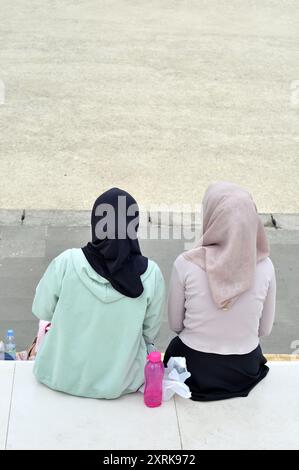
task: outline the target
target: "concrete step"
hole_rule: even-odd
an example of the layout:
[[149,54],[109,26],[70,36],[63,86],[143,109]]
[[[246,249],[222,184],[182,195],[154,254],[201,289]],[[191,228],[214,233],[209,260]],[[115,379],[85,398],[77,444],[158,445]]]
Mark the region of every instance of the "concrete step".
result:
[[122,397],[116,400],[100,400],[80,398],[53,391],[36,382],[32,372],[33,363],[6,363],[2,361],[0,365],[0,449],[160,449],[298,449],[299,415],[297,392],[299,385],[299,361],[269,362],[270,371],[267,377],[245,398],[238,398],[216,402],[194,402],[176,397],[155,410],[144,407],[142,394],[138,393]]

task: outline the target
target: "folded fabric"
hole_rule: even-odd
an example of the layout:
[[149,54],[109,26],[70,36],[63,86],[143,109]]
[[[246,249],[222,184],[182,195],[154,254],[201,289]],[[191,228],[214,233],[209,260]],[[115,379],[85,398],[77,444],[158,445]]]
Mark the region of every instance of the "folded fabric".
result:
[[51,323],[47,321],[41,320],[40,319],[39,325],[39,329],[38,329],[36,345],[35,351],[38,352],[39,349],[44,338],[46,334],[50,328],[51,327]]
[[51,323],[47,321],[41,320],[40,319],[39,326],[39,327],[37,335],[27,350],[23,351],[17,352],[16,356],[16,360],[21,361],[30,361],[35,360],[36,354],[43,341],[46,334],[50,328],[51,327]]

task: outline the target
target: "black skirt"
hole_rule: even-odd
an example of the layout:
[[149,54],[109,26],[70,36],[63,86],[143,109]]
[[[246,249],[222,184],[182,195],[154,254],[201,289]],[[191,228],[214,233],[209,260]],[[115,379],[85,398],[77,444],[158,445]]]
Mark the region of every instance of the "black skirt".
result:
[[225,355],[201,352],[190,348],[184,344],[178,336],[172,340],[167,349],[164,358],[164,365],[166,366],[169,359],[176,356],[185,357],[186,359],[187,370],[191,373],[191,377],[184,382],[189,386],[192,395],[191,399],[197,401],[206,401],[219,400],[237,397],[244,397],[267,375],[269,368],[265,365],[267,361],[263,355],[260,346],[248,354],[240,355]]

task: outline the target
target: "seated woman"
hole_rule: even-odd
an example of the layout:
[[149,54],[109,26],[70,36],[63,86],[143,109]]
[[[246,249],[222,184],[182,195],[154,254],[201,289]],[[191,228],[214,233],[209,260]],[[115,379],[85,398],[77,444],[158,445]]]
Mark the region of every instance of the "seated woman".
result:
[[259,338],[270,334],[274,320],[276,287],[274,266],[269,258],[269,249],[264,228],[257,212],[255,204],[248,192],[231,183],[222,182],[211,185],[204,196],[203,205],[203,235],[197,247],[179,256],[174,264],[169,296],[168,312],[171,329],[179,334],[171,342],[167,349],[164,360],[165,366],[171,356],[184,356],[191,376],[185,383],[190,387],[193,400],[217,400],[247,395],[253,387],[265,377],[269,370],[259,344]]
[[53,389],[79,396],[112,399],[127,393],[136,392],[144,382],[144,369],[147,352],[147,345],[154,341],[159,331],[164,297],[164,281],[158,265],[142,255],[137,237],[139,214],[137,203],[127,192],[114,188],[99,196],[94,205],[91,218],[92,232],[92,241],[81,249],[69,249],[53,260],[37,287],[33,307],[33,314],[40,319],[51,322],[51,326],[38,350],[34,368],[34,373],[38,381]]

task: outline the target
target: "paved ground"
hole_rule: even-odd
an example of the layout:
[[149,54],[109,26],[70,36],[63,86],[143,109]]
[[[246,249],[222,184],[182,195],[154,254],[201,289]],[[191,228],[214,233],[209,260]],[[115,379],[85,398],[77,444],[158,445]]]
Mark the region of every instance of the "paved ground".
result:
[[32,363],[16,363],[0,362],[0,449],[179,449],[298,449],[299,415],[297,392],[299,384],[299,361],[270,363],[270,374],[250,394],[247,398],[237,398],[225,401],[202,403],[179,398],[163,403],[160,408],[150,409],[145,407],[140,393],[123,397],[117,400],[97,400],[74,397],[53,391],[37,383],[32,374]]
[[[18,346],[21,350],[30,343],[36,331],[36,323],[31,313],[31,306],[35,288],[47,265],[58,254],[69,247],[80,247],[89,240],[89,212],[44,212],[34,211],[28,212],[21,226],[21,211],[0,211],[0,339],[4,334],[6,329],[12,326],[15,330]],[[299,216],[276,215],[280,229],[266,228],[271,244],[271,255],[276,268],[278,284],[277,314],[273,334],[262,342],[266,353],[292,353],[295,347],[299,348],[299,324],[298,319],[299,297],[298,285],[299,273],[299,260],[298,256],[299,242]],[[142,244],[144,252],[159,263],[168,285],[172,264],[177,255],[184,250],[184,239],[156,240],[146,239],[146,230],[142,228]],[[164,351],[172,335],[169,330],[165,315],[157,345]],[[263,216],[265,224],[269,220],[269,216]],[[297,340],[297,345],[291,347],[291,343]]]
[[198,202],[209,181],[226,178],[244,184],[254,193],[260,212],[299,212],[298,155],[299,96],[299,6],[296,0],[182,0],[128,0],[42,0],[12,0],[1,3],[1,18],[0,77],[6,89],[5,103],[0,106],[1,139],[0,144],[0,208],[88,209],[98,193],[113,185],[122,186],[131,191],[142,204],[160,203]]
[[[32,298],[35,286],[50,260],[66,247],[82,245],[88,238],[88,216],[76,211],[88,210],[98,193],[116,184],[131,191],[142,205],[159,204],[198,203],[206,186],[213,180],[230,179],[246,186],[252,191],[261,212],[299,213],[298,159],[299,123],[299,8],[296,1],[220,0],[158,1],[109,0],[97,1],[51,0],[37,1],[12,0],[1,5],[0,90],[0,209],[15,209],[15,211],[0,211],[0,338],[8,326],[15,326],[19,348],[27,345],[34,333],[36,325],[30,314]],[[279,282],[277,319],[273,334],[264,344],[267,352],[290,352],[291,341],[299,339],[298,312],[298,218],[285,219],[282,230],[269,229]],[[183,240],[144,241],[143,245],[147,254],[158,261],[168,282],[172,261],[183,248]],[[65,221],[51,224],[29,209],[74,209],[72,213],[64,212]],[[170,337],[165,319],[158,344],[164,348]],[[26,221],[20,226],[21,209],[26,209]]]

